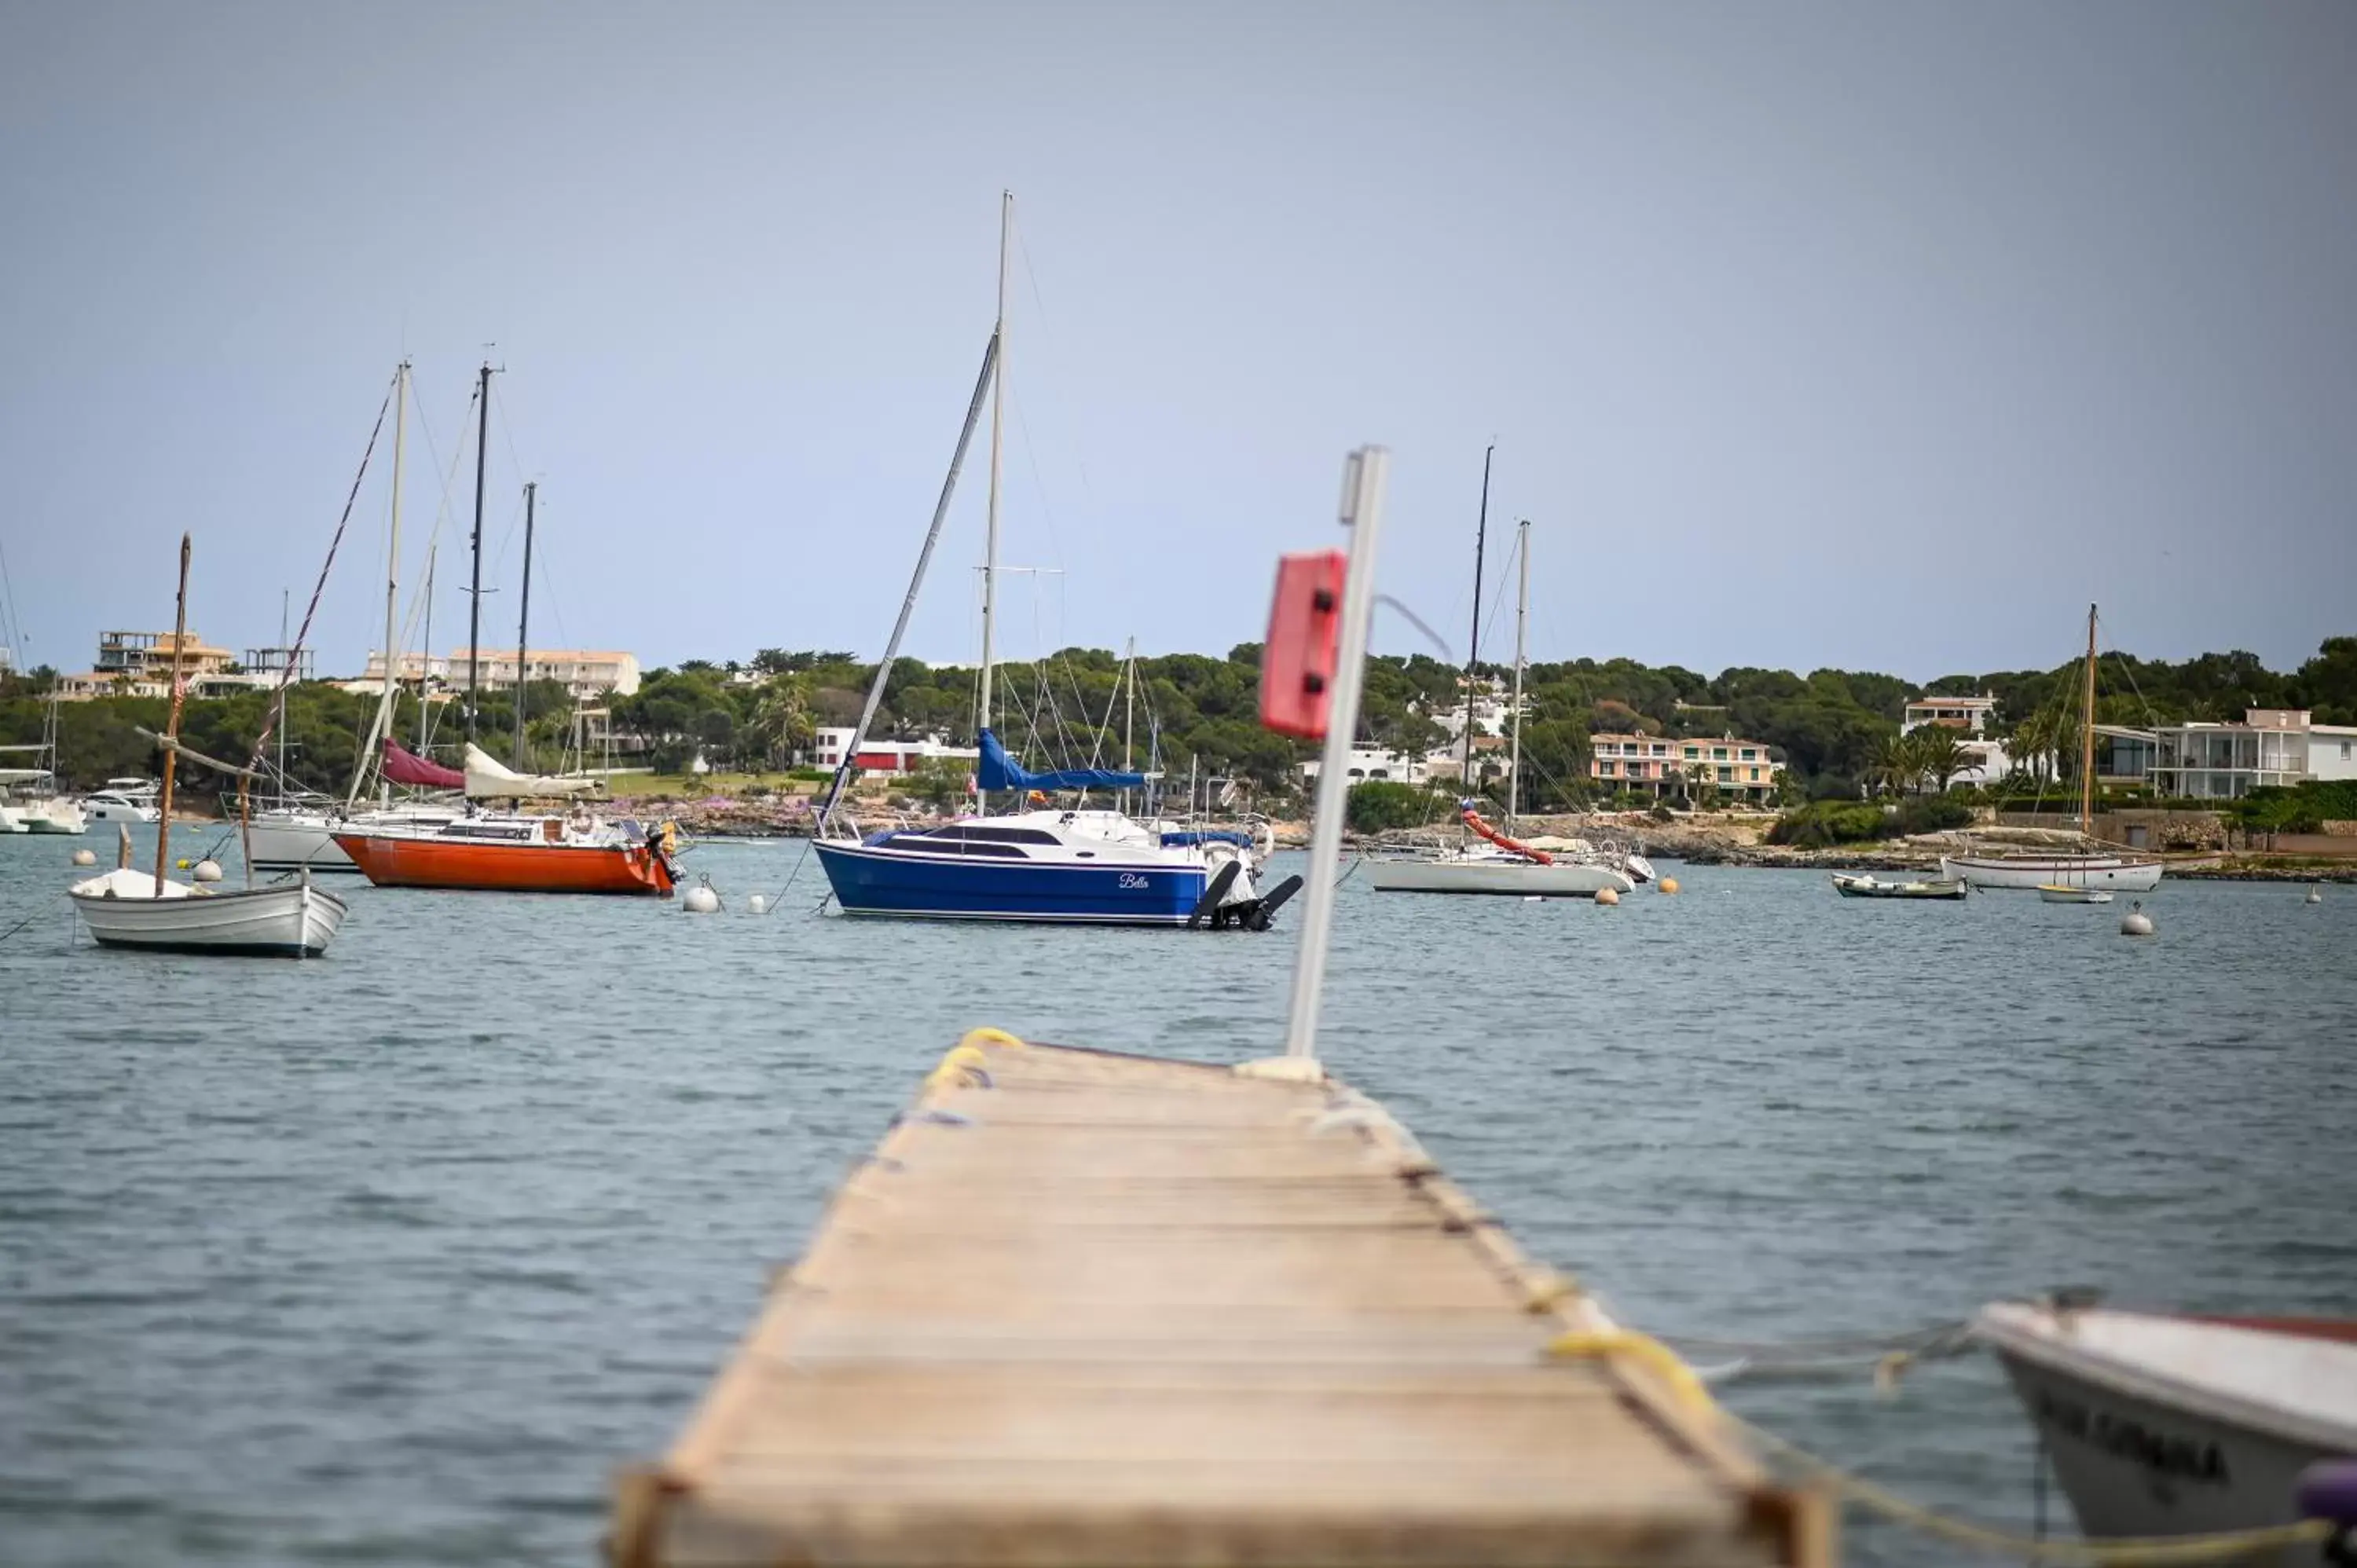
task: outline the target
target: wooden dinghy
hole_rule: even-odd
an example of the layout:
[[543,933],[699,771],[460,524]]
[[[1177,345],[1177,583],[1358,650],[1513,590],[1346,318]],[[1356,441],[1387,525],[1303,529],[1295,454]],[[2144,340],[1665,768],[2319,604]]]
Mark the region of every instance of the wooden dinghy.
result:
[[1856,875],[1832,875],[1832,884],[1842,897],[1905,899],[1959,900],[1966,897],[1967,885],[1960,878],[1922,879],[1901,882],[1884,882],[1868,873]]

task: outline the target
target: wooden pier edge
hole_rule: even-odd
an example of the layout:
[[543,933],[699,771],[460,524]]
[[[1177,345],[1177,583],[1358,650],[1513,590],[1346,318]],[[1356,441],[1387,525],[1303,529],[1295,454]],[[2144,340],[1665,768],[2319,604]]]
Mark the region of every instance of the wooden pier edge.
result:
[[[1612,1321],[1576,1281],[1534,1262],[1380,1105],[1337,1080],[1254,1079],[1248,1069],[1021,1041],[981,1030],[952,1050],[830,1200],[801,1260],[773,1275],[761,1312],[663,1461],[618,1474],[606,1554],[615,1568],[840,1563],[1037,1568],[1351,1563],[1359,1568],[1438,1568],[1438,1564],[1835,1564],[1839,1508],[1822,1489],[1774,1480],[1676,1358]],[[1175,1305],[1154,1289],[1173,1280],[1200,1299]],[[1302,1441],[1272,1438],[1289,1419]]]

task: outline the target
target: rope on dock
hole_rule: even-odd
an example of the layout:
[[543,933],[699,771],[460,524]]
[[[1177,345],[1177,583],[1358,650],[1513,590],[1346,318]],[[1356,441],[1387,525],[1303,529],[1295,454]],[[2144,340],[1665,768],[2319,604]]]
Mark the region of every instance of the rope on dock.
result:
[[1919,1362],[1956,1358],[1979,1352],[1983,1348],[1971,1333],[1969,1321],[1958,1320],[1885,1336],[1831,1336],[1780,1341],[1759,1341],[1672,1334],[1661,1337],[1683,1354],[1731,1358],[1734,1365],[1711,1381],[1763,1379],[1803,1379],[1847,1375],[1867,1366],[1878,1390],[1887,1393],[1895,1390],[1900,1376]]
[[2035,1563],[2066,1565],[2070,1568],[2182,1568],[2242,1560],[2266,1552],[2326,1542],[2339,1527],[2321,1520],[2226,1532],[2169,1537],[2115,1538],[2099,1541],[2043,1539],[1982,1525],[1934,1510],[1871,1483],[1769,1432],[1722,1411],[1726,1419],[1764,1449],[1782,1458],[1841,1498],[1891,1521],[1957,1544]]

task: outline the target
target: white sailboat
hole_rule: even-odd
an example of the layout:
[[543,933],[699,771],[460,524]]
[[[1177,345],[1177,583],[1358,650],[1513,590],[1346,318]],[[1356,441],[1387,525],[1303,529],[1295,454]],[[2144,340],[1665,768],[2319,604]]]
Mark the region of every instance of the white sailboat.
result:
[[[1991,856],[1942,856],[1943,877],[1961,877],[1975,888],[2151,891],[2163,877],[2163,863],[2152,857],[2104,854],[2066,854]],[[2079,825],[2082,837],[2092,835],[2094,772],[2093,753],[2097,607],[2090,605],[2081,722],[2082,733]]]
[[[1461,820],[1469,835],[1460,844],[1429,856],[1370,861],[1368,876],[1377,891],[1504,896],[1592,897],[1608,888],[1619,895],[1633,890],[1636,881],[1624,870],[1582,859],[1566,859],[1512,837],[1519,803],[1521,735],[1528,585],[1528,521],[1519,524],[1518,545],[1521,554],[1507,811],[1504,832],[1492,831],[1478,813],[1469,792],[1460,805]],[[1468,660],[1462,784],[1470,791],[1474,731],[1474,661]],[[1488,458],[1485,455],[1482,512],[1477,541],[1474,651],[1478,653],[1480,567],[1489,484]]]
[[248,852],[257,869],[274,872],[297,871],[358,875],[361,869],[332,835],[353,827],[437,828],[465,814],[463,803],[447,800],[387,802],[376,811],[360,810],[359,800],[379,761],[378,742],[388,731],[398,689],[398,574],[407,413],[412,366],[405,359],[396,366],[393,392],[394,424],[386,560],[384,669],[380,704],[348,795],[340,809],[331,800],[281,800],[253,814],[248,832]]
[[[340,928],[347,908],[342,901],[311,886],[307,877],[293,884],[223,892],[168,879],[170,820],[178,758],[186,750],[177,739],[185,693],[178,668],[186,628],[186,588],[191,545],[185,533],[181,547],[171,701],[167,733],[160,738],[166,754],[160,795],[155,870],[145,875],[128,868],[129,832],[123,830],[123,863],[115,870],[74,883],[68,895],[93,938],[102,946],[217,954],[260,954],[303,957],[322,953]],[[223,770],[242,775],[245,770],[214,763]]]
[[[86,831],[88,818],[80,805],[57,791],[56,779],[59,697],[52,692],[45,716],[43,740],[32,746],[0,746],[0,752],[27,752],[35,754],[35,768],[0,769],[0,820],[11,820],[18,825],[6,831],[80,836]],[[15,800],[4,799],[13,789]]]

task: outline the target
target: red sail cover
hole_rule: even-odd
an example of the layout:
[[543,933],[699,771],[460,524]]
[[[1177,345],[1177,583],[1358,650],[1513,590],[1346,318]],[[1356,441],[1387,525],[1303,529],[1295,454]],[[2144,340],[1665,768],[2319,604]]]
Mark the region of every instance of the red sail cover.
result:
[[382,773],[389,781],[401,785],[448,789],[464,789],[466,780],[462,772],[417,757],[387,736],[382,743]]

